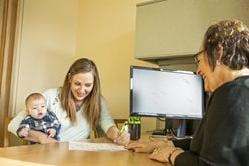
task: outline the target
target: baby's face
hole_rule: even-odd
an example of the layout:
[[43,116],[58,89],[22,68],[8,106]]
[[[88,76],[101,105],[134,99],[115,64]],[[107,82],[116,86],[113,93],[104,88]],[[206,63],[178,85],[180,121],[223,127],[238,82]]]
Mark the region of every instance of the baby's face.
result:
[[29,115],[36,119],[41,119],[46,115],[47,111],[45,100],[42,98],[38,99],[37,99],[29,101],[27,107]]

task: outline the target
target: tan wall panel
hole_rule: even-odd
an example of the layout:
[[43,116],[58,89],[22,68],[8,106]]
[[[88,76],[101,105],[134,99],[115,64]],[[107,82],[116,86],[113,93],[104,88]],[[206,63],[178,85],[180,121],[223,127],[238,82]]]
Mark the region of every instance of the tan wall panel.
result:
[[[114,118],[127,118],[129,113],[129,67],[131,64],[136,65],[146,65],[152,66],[152,64],[145,63],[134,59],[134,41],[135,25],[136,5],[136,1],[132,0],[102,0],[101,3],[97,0],[93,0],[89,1],[80,1],[79,6],[79,23],[77,41],[76,53],[78,57],[88,57],[94,60],[97,64],[100,72],[102,85],[102,92],[108,101],[110,110]],[[143,130],[149,130],[155,128],[155,123],[153,118],[143,118],[147,122],[143,123]]]

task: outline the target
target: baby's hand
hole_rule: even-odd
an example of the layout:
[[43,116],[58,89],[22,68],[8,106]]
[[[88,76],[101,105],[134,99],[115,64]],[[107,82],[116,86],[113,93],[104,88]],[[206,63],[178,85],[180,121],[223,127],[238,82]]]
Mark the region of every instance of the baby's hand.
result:
[[29,130],[31,129],[24,127],[26,128],[22,128],[19,133],[19,135],[22,137],[26,137],[24,138],[28,137],[29,133]]
[[48,130],[48,136],[50,137],[54,137],[56,133],[56,130],[51,128],[49,129]]

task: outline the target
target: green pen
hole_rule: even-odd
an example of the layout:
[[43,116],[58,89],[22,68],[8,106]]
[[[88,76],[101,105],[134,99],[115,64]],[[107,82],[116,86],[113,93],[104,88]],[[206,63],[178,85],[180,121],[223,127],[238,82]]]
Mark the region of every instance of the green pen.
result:
[[119,135],[121,135],[124,131],[128,131],[128,122],[126,120],[122,126],[121,130],[119,131]]

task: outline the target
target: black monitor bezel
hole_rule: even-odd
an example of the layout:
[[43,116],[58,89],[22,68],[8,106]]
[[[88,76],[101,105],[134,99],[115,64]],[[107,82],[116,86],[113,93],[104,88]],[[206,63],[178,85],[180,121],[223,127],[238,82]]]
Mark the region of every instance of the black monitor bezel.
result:
[[[134,113],[132,112],[133,102],[133,88],[131,88],[131,84],[133,77],[133,69],[151,70],[154,71],[168,72],[179,73],[186,74],[197,75],[194,73],[189,72],[189,73],[181,71],[171,70],[159,68],[150,67],[138,66],[131,65],[130,68],[130,80],[129,87],[130,91],[129,96],[130,96],[129,100],[130,102],[129,106],[130,106],[129,110],[130,116],[134,116],[149,117],[164,117],[168,119],[200,119],[202,118],[204,114],[205,102],[205,98],[204,83],[202,78],[202,90],[203,88],[202,95],[202,102],[203,100],[202,109],[202,117],[193,117],[185,116],[187,117],[177,116],[169,116],[165,114],[148,114]],[[197,76],[199,76],[198,74]]]

